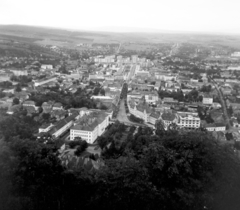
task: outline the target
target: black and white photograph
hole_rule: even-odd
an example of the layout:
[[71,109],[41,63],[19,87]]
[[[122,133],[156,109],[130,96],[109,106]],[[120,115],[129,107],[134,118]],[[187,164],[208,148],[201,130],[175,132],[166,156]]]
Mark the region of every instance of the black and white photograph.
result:
[[0,0],[0,210],[240,210],[240,2],[236,0]]

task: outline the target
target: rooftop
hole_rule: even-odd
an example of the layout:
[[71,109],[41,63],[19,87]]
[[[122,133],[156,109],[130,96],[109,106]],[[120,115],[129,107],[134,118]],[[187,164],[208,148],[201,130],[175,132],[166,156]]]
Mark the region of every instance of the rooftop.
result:
[[88,115],[84,115],[83,117],[78,120],[77,125],[70,129],[74,130],[77,130],[92,131],[108,117],[108,115],[106,113],[102,112],[93,112]]
[[163,120],[169,121],[173,121],[176,117],[177,116],[173,113],[169,112],[164,112],[161,117]]

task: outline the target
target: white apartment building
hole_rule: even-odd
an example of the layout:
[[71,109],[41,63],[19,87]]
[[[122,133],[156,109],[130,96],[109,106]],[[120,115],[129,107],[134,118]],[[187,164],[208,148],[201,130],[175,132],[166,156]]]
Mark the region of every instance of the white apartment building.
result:
[[213,103],[213,98],[211,97],[203,97],[203,99],[202,103],[205,105],[212,105]]
[[71,128],[70,133],[70,140],[74,140],[75,137],[81,137],[82,139],[87,141],[87,143],[92,143],[96,140],[98,136],[101,136],[104,132],[106,128],[109,124],[109,115],[103,112],[94,112],[87,115],[87,114],[81,117],[78,122],[76,122],[74,126]]
[[47,70],[47,69],[52,70],[53,68],[53,66],[52,65],[48,65],[45,64],[41,65],[41,68]]
[[16,76],[27,76],[28,75],[28,71],[26,70],[9,70]]
[[145,95],[145,99],[147,103],[153,103],[154,104],[158,102],[159,98],[158,93],[156,92],[148,94]]
[[185,128],[199,128],[200,126],[201,121],[199,117],[195,115],[187,113],[178,113],[177,115],[178,119],[177,121],[177,125],[182,128],[184,127]]

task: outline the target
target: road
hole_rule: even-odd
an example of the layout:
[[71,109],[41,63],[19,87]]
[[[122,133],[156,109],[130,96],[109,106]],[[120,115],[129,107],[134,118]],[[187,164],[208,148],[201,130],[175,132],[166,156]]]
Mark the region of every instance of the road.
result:
[[122,43],[121,44],[120,42],[119,47],[116,52],[117,55],[120,51]]
[[119,111],[116,119],[120,122],[126,124],[126,125],[141,126],[146,126],[145,124],[141,124],[132,122],[128,119],[125,108],[124,101],[125,100],[121,100],[119,108]]
[[229,129],[232,127],[230,123],[230,120],[227,110],[226,102],[225,102],[223,94],[217,83],[210,77],[209,78],[212,82],[212,83],[215,87],[218,93],[219,98],[221,103],[224,116],[225,119]]
[[121,122],[131,123],[130,122],[128,119],[125,108],[124,101],[125,100],[121,100],[120,102],[119,111],[117,116],[117,120]]

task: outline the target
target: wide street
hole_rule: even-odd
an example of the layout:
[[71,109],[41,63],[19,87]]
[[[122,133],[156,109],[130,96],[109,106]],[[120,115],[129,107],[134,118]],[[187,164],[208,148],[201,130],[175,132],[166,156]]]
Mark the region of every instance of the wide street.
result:
[[140,126],[146,126],[145,124],[141,124],[132,122],[128,119],[125,108],[124,102],[123,98],[120,103],[118,115],[117,116],[117,120],[122,123],[129,125]]
[[231,126],[232,127],[230,123],[230,119],[228,114],[225,100],[223,95],[221,91],[221,87],[219,87],[217,83],[210,77],[209,77],[212,82],[212,83],[215,87],[218,93],[219,98],[221,103],[224,116],[227,124],[230,130]]

